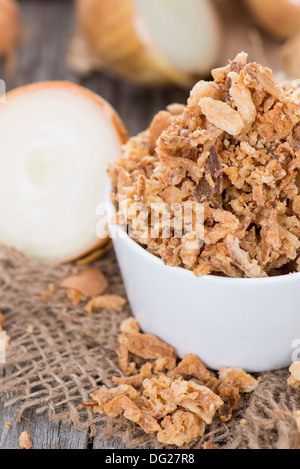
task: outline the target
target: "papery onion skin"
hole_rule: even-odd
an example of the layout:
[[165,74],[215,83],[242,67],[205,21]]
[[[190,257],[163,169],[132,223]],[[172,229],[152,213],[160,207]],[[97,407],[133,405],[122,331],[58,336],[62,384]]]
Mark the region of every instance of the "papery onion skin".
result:
[[[137,30],[138,14],[133,0],[76,0],[77,17],[79,25],[87,40],[102,61],[102,67],[129,81],[146,86],[164,86],[174,84],[187,88],[191,88],[197,80],[194,74],[185,72],[174,67],[153,43],[147,39],[143,41]],[[220,36],[216,33],[216,41],[220,42]],[[220,26],[216,16],[216,29]],[[212,14],[216,14],[211,4]],[[207,74],[212,69],[210,65]]]
[[279,39],[286,39],[296,33],[300,28],[300,0],[245,0],[249,8],[260,25],[273,36]]
[[8,69],[11,70],[15,67],[15,53],[18,42],[20,37],[21,25],[20,10],[18,4],[13,0],[0,0],[0,57],[5,57],[7,62]]
[[[11,91],[7,93],[7,102],[9,103],[12,99],[29,92],[40,90],[45,90],[49,89],[54,90],[64,90],[73,92],[85,96],[88,100],[92,100],[96,105],[101,107],[107,117],[107,120],[110,121],[121,147],[128,139],[128,134],[119,116],[110,104],[99,96],[91,91],[80,86],[69,82],[59,81],[55,82],[43,82],[26,85]],[[90,243],[90,245],[84,249],[79,250],[77,249],[76,254],[67,257],[58,261],[53,261],[49,258],[42,258],[41,260],[51,264],[64,263],[70,262],[85,257],[95,250],[106,246],[109,241],[109,237],[105,233],[105,236],[101,238],[94,237],[94,241]],[[30,257],[41,258],[38,256],[30,256]],[[14,245],[9,242],[8,244],[14,246]],[[102,190],[104,193],[104,186]],[[85,157],[83,153],[82,157]]]

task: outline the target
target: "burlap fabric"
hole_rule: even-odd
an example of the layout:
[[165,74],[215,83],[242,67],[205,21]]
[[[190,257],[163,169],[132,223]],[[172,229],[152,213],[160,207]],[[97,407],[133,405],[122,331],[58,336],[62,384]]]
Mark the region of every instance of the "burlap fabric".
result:
[[[9,249],[0,247],[0,309],[5,317],[5,328],[11,338],[11,345],[7,354],[7,363],[4,368],[4,377],[0,379],[0,395],[6,398],[6,407],[16,403],[18,407],[16,418],[20,419],[26,409],[33,408],[39,413],[48,413],[51,420],[71,423],[78,429],[90,429],[92,435],[96,435],[101,427],[102,438],[108,439],[112,435],[121,437],[128,448],[157,448],[155,438],[146,435],[134,425],[122,418],[114,419],[94,414],[81,406],[82,400],[89,400],[89,394],[101,384],[111,385],[111,376],[119,374],[116,352],[118,346],[117,337],[120,322],[130,314],[130,308],[126,305],[120,313],[101,311],[89,316],[84,310],[84,303],[74,307],[66,297],[66,292],[59,288],[60,280],[71,274],[73,266],[48,267],[27,260],[21,255]],[[252,395],[245,398],[242,407],[236,412],[231,422],[222,425],[217,418],[203,439],[193,446],[200,449],[205,441],[210,441],[223,448],[294,448],[300,444],[299,437],[291,412],[300,409],[300,391],[288,389],[287,384],[288,370],[264,374],[262,383]],[[107,277],[110,285],[109,292],[125,296],[125,291],[113,251],[95,264]],[[52,296],[43,296],[42,292],[47,291],[50,283],[56,285]],[[241,419],[245,419],[247,424],[241,424]]]

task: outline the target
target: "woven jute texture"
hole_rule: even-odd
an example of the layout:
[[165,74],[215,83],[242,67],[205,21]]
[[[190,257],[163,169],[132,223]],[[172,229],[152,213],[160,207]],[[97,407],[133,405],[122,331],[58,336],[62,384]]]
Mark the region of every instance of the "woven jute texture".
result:
[[[74,307],[66,296],[66,292],[59,287],[61,280],[72,273],[73,265],[50,267],[26,260],[23,256],[8,248],[0,247],[0,309],[5,317],[5,329],[11,338],[11,345],[7,354],[7,362],[4,368],[4,377],[0,379],[0,395],[6,397],[5,406],[14,404],[18,406],[17,420],[21,418],[27,408],[32,408],[38,413],[48,413],[50,420],[73,424],[78,429],[90,429],[92,436],[98,434],[101,427],[102,438],[120,437],[128,448],[158,448],[154,437],[145,435],[138,427],[122,418],[112,419],[99,415],[94,415],[90,409],[83,408],[81,402],[89,400],[89,394],[103,384],[111,386],[111,377],[119,374],[116,352],[118,347],[117,338],[120,322],[131,314],[128,304],[121,312],[100,311],[91,316],[84,311],[84,302]],[[300,392],[287,387],[288,370],[283,370],[275,373],[264,373],[259,387],[252,395],[246,396],[240,409],[235,412],[234,417],[228,424],[220,423],[217,417],[207,431],[203,439],[195,444],[194,448],[202,448],[204,441],[210,441],[222,448],[267,448],[293,449],[300,444],[299,436],[291,412],[300,409]],[[107,277],[110,286],[108,292],[126,296],[115,255],[112,250],[108,255],[95,264]],[[55,288],[51,296],[43,296],[42,292],[48,291],[48,284],[54,284]],[[245,419],[247,423],[241,424],[241,419]]]

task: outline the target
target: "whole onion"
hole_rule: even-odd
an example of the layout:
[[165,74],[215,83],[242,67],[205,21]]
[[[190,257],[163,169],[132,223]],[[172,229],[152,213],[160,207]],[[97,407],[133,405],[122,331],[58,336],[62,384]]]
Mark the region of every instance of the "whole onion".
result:
[[[216,10],[211,0],[76,0],[78,22],[82,32],[88,43],[101,62],[103,67],[126,79],[144,85],[160,85],[175,84],[189,87],[196,82],[195,77],[202,77],[208,74],[217,61],[221,39],[220,24]],[[78,70],[85,68],[85,61],[82,67],[78,64]]]

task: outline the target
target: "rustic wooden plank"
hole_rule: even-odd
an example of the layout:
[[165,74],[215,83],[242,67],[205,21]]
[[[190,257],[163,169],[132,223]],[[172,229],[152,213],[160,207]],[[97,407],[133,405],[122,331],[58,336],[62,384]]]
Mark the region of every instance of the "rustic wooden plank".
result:
[[34,449],[88,449],[88,433],[75,430],[73,426],[68,425],[64,425],[61,423],[56,422],[56,423],[50,421],[47,415],[41,416],[36,416],[32,416],[32,423],[31,427],[32,439]]
[[[19,437],[23,431],[28,431],[30,435],[30,439],[33,445],[33,449],[89,449],[89,431],[77,431],[72,425],[64,425],[60,422],[52,422],[49,418],[47,414],[42,415],[38,415],[35,410],[27,408],[19,422],[15,419],[20,406],[16,404],[5,408],[6,395],[0,396],[0,449],[14,449],[19,448]],[[0,381],[10,370],[0,366]],[[9,422],[13,425],[9,430],[5,428],[5,422]]]
[[115,108],[124,122],[128,130],[130,135],[135,135],[139,132],[147,128],[153,117],[158,111],[164,108],[169,104],[175,102],[185,103],[189,94],[188,91],[175,88],[169,89],[147,89],[127,83],[121,81],[106,74],[97,73],[89,78],[82,80],[81,84],[99,94],[110,102]]
[[[15,422],[15,417],[16,407],[10,407],[6,409],[3,407],[5,399],[3,396],[0,399],[0,449],[15,449],[19,447],[18,439],[23,431],[29,431],[29,421],[25,418],[19,423]],[[4,426],[5,422],[9,422],[12,424],[12,428],[8,431]]]
[[[73,426],[64,425],[58,422],[54,422],[50,421],[47,415],[37,415],[33,410],[27,410],[19,423],[15,419],[16,411],[18,410],[18,406],[12,406],[5,409],[3,407],[5,398],[1,397],[0,402],[0,449],[15,449],[19,447],[19,443],[18,439],[23,431],[28,431],[33,445],[33,449],[87,449],[89,445],[88,442],[88,433],[75,430]],[[9,430],[4,428],[5,422],[11,422],[13,427]]]
[[[71,425],[64,425],[60,422],[52,422],[49,418],[47,414],[39,415],[32,409],[27,409],[24,413],[19,422],[15,419],[20,406],[16,404],[5,408],[6,394],[0,397],[0,449],[15,449],[19,448],[19,437],[23,431],[28,431],[30,435],[30,439],[33,445],[33,449],[87,449],[90,447],[88,431],[78,431]],[[0,366],[0,379],[10,372],[10,369]],[[5,428],[5,422],[9,422],[13,425],[9,430]]]

